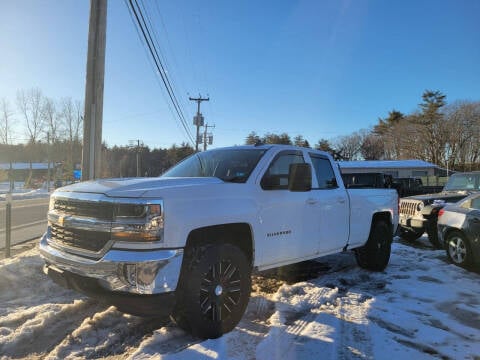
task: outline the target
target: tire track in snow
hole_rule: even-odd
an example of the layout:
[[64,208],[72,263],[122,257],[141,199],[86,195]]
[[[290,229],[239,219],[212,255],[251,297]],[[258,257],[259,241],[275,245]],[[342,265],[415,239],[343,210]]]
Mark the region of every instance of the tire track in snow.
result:
[[4,326],[3,329],[8,329],[8,334],[4,334],[0,348],[0,354],[13,357],[27,357],[36,354],[46,353],[62,340],[82,322],[84,318],[89,316],[103,308],[92,300],[78,300],[70,304],[52,304],[40,305],[27,310],[24,316],[18,316],[0,318],[0,326]]
[[[310,341],[328,341],[329,329],[314,320],[319,316],[318,312],[323,305],[331,305],[338,295],[338,289],[320,288],[309,283],[299,283],[291,286],[284,286],[271,298],[276,304],[276,310],[270,319],[271,327],[269,332],[265,338],[258,346],[256,352],[256,357],[260,359],[272,358],[293,359],[299,358],[301,353],[309,352],[309,347],[307,343]],[[313,340],[312,335],[317,336],[317,338]]]
[[118,355],[126,356],[132,353],[145,337],[151,336],[153,331],[168,324],[170,320],[161,318],[143,318],[130,315],[119,312],[112,306],[101,312],[97,312],[91,317],[87,317],[83,321],[76,329],[48,354],[48,358],[57,359],[90,358],[95,358]]

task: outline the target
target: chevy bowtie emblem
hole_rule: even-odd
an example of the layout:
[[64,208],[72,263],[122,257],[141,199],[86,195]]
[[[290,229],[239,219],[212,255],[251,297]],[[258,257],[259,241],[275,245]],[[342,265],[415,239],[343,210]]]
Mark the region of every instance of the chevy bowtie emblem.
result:
[[58,222],[60,226],[64,226],[64,223],[65,217],[61,216],[58,218]]

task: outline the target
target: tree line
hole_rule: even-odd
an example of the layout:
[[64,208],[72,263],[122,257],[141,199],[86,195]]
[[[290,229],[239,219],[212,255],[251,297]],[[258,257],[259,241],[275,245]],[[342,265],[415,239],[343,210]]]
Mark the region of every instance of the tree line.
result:
[[[378,119],[377,123],[370,129],[363,129],[350,134],[332,139],[321,138],[314,146],[314,148],[330,152],[336,160],[386,160],[419,159],[433,163],[440,166],[461,171],[480,169],[480,101],[456,101],[450,104],[446,103],[446,95],[439,91],[425,90],[417,109],[408,115],[394,109],[390,111],[386,117]],[[260,136],[252,131],[245,139],[245,144],[254,144],[258,142],[269,144],[290,144],[307,147],[311,147],[308,141],[300,134],[292,139],[287,133],[278,134],[270,133]]]
[[[480,101],[456,101],[450,104],[446,103],[446,95],[438,91],[425,90],[418,107],[413,113],[405,114],[394,109],[384,118],[379,118],[371,129],[363,129],[344,136],[331,139],[321,138],[313,145],[314,148],[330,152],[336,160],[378,160],[421,159],[443,167],[458,170],[480,169]],[[0,162],[45,162],[49,159],[54,163],[63,165],[62,179],[71,180],[75,168],[82,162],[83,106],[80,101],[64,98],[56,100],[44,95],[39,88],[17,91],[15,106],[5,99],[0,99]],[[141,176],[157,176],[187,156],[193,153],[194,149],[186,143],[163,149],[159,148],[119,146],[109,147],[103,143],[102,160],[103,168],[102,177],[127,177],[136,176],[138,154],[140,172]],[[245,144],[265,143],[270,144],[291,144],[304,147],[313,147],[303,135],[290,136],[286,133],[268,133],[261,136],[253,131],[245,137]],[[18,136],[25,136],[23,143]]]

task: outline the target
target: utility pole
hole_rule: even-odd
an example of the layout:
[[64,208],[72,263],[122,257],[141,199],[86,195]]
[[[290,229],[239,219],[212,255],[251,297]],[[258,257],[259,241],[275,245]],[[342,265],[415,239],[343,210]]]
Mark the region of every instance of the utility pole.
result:
[[195,147],[195,151],[198,152],[198,146],[201,141],[200,133],[199,128],[204,125],[204,120],[203,116],[200,112],[200,105],[202,101],[209,101],[209,98],[202,98],[200,94],[198,98],[195,98],[189,97],[189,100],[198,102],[197,103],[197,112],[193,119],[193,123],[196,127],[196,136]]
[[209,133],[208,132],[208,128],[215,128],[215,125],[208,125],[208,122],[205,126],[203,137],[203,143],[204,147],[203,150],[206,151],[207,149],[207,139],[209,145],[212,145],[213,141],[213,134]]
[[85,99],[83,144],[82,159],[82,180],[86,180],[98,178],[101,172],[101,153],[102,131],[103,101],[104,81],[105,59],[106,33],[107,0],[90,0],[90,11],[88,45]]
[[[129,141],[129,145],[130,147],[134,147],[135,146],[136,150],[136,176],[139,177],[140,177],[140,164],[139,160],[140,148],[143,147],[143,142],[141,143],[139,139],[135,139],[137,140],[131,140]],[[135,144],[136,141],[136,146],[133,144]]]

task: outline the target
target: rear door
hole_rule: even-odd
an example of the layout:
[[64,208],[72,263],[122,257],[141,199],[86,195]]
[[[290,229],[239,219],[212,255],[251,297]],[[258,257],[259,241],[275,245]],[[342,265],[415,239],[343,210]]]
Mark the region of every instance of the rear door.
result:
[[319,235],[318,240],[318,250],[320,254],[333,252],[343,248],[348,243],[349,229],[349,202],[346,191],[343,186],[337,183],[336,177],[330,159],[326,156],[314,153],[309,153],[314,170],[315,177],[317,181],[316,187],[312,189],[310,202],[314,204],[314,209],[310,209],[316,214],[317,231]]

